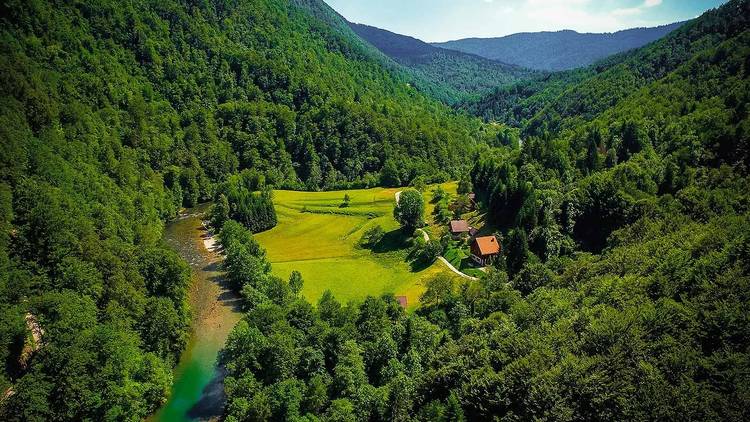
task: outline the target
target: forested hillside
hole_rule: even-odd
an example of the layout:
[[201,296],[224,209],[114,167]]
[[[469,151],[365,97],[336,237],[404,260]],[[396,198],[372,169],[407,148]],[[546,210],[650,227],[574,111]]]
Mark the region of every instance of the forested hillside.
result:
[[[267,268],[229,271],[245,280],[247,313],[231,334],[223,358],[227,366],[228,421],[301,419],[458,421],[465,420],[746,420],[750,415],[750,183],[750,118],[748,114],[750,63],[749,1],[735,0],[700,17],[661,42],[582,71],[556,75],[529,88],[517,88],[520,109],[505,113],[523,124],[519,139],[511,130],[496,139],[503,145],[486,152],[470,173],[488,223],[497,229],[505,253],[487,274],[474,282],[440,276],[427,282],[419,309],[408,315],[391,295],[343,305],[328,293],[314,307],[297,294],[303,281],[294,277],[287,283],[266,275]],[[229,248],[258,250],[250,234],[228,237]],[[265,262],[262,250],[253,259]]]
[[607,58],[587,68],[558,73],[502,88],[478,101],[467,101],[462,107],[487,119],[510,123],[535,133],[538,127],[546,125],[553,133],[569,121],[571,126],[578,124],[581,120],[588,121],[598,114],[616,105],[623,99],[651,83],[665,77],[700,53],[707,54],[717,49],[722,42],[734,38],[746,29],[748,18],[742,15],[747,11],[743,3],[732,3],[726,7],[706,12],[701,18],[689,22],[660,40],[643,48]]
[[541,73],[493,60],[489,60],[475,55],[436,47],[414,38],[393,33],[389,31],[361,24],[348,23],[357,34],[391,58],[424,79],[433,83],[445,91],[443,99],[452,104],[460,100],[476,97],[487,93],[493,89],[524,80]]
[[[222,194],[233,204],[232,215],[256,231],[272,226],[276,220],[269,197],[247,191],[270,186],[303,189],[409,183],[412,179],[447,180],[468,170],[475,145],[492,135],[476,120],[459,116],[409,86],[409,76],[384,66],[377,52],[351,33],[332,26],[286,0],[192,1],[104,1],[90,2],[9,1],[0,6],[0,336],[0,356],[5,364],[0,379],[0,420],[141,420],[155,410],[164,400],[171,383],[171,369],[185,344],[189,315],[185,300],[190,268],[161,242],[164,220],[177,216],[177,211]],[[236,185],[237,181],[253,181],[254,185]]]
[[[461,106],[497,124],[458,114],[425,94],[441,97],[447,91],[398,65],[356,35],[337,14],[320,0],[155,0],[55,2],[4,1],[0,11],[0,355],[5,365],[0,377],[0,421],[143,420],[164,402],[172,381],[172,368],[185,346],[190,312],[186,304],[191,268],[162,242],[164,223],[186,207],[214,199],[211,217],[225,250],[227,281],[241,296],[246,313],[231,334],[220,360],[226,365],[226,421],[286,420],[371,421],[555,420],[749,420],[750,403],[750,85],[750,0],[735,0],[688,23],[658,42],[578,70],[537,76]],[[327,292],[314,306],[301,296],[304,279],[295,271],[288,281],[273,276],[266,254],[252,234],[276,225],[271,187],[312,190],[382,185],[401,186],[460,178],[475,191],[484,223],[498,235],[504,253],[479,280],[430,279],[416,311],[407,313],[391,295],[343,304]]]
[[548,71],[561,71],[587,66],[608,56],[643,46],[661,38],[681,26],[686,22],[679,22],[671,24],[650,28],[636,28],[610,33],[580,33],[570,30],[551,32],[519,33],[497,38],[471,38],[432,44],[439,47],[477,55],[492,60],[496,60],[532,69]]

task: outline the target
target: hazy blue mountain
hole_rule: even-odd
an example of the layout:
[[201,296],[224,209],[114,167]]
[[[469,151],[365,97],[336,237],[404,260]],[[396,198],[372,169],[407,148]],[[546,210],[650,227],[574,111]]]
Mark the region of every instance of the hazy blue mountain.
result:
[[418,76],[443,88],[448,98],[453,100],[484,93],[495,88],[508,85],[526,79],[538,73],[521,67],[488,59],[472,54],[435,47],[418,39],[363,24],[348,23],[352,30],[363,39],[392,59],[413,72]]
[[672,24],[649,28],[636,28],[610,33],[580,33],[570,30],[551,32],[520,33],[498,38],[471,38],[432,44],[433,46],[455,50],[532,69],[552,71],[565,70],[587,66],[602,58],[621,52],[640,47],[659,39],[683,25],[685,21]]

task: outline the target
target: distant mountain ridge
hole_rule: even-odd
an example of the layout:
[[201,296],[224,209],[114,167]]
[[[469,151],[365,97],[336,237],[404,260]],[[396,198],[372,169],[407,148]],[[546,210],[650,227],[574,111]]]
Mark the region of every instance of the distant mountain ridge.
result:
[[[354,32],[385,54],[394,59],[399,60],[407,60],[412,61],[436,52],[444,50],[431,45],[416,38],[395,33],[382,29],[368,25],[349,22],[349,25]],[[448,50],[453,53],[457,53],[461,55],[469,54],[453,50]]]
[[495,60],[536,70],[555,71],[567,70],[587,66],[608,56],[643,46],[659,39],[688,22],[684,21],[656,27],[628,29],[612,33],[581,33],[571,30],[549,32],[519,33],[497,38],[470,38],[439,43],[431,43],[432,46],[454,50],[477,55],[491,60]]
[[367,25],[348,22],[349,26],[358,36],[419,77],[437,85],[445,91],[443,98],[451,102],[463,98],[488,92],[492,89],[525,80],[538,73],[527,69],[468,53],[436,47],[413,37],[398,34],[382,29]]

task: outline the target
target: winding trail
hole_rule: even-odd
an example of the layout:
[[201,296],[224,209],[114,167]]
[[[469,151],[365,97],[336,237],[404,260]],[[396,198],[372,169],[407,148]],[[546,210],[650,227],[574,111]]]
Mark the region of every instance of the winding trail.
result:
[[[438,256],[438,260],[439,260],[453,272],[459,276],[466,279],[474,281],[478,280],[478,278],[468,275],[462,272],[456,268],[446,259],[442,256]],[[430,239],[429,235],[424,229],[417,229],[417,231],[421,232],[425,241],[429,243]],[[395,199],[397,205],[399,201],[402,191],[395,192]],[[484,271],[484,269],[481,270]]]

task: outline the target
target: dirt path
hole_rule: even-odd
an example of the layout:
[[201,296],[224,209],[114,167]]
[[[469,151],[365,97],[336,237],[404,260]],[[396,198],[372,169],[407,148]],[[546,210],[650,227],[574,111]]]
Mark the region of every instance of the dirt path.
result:
[[[442,256],[439,256],[438,259],[453,272],[459,276],[466,279],[474,281],[479,279],[478,278],[468,275],[455,268],[451,263]],[[425,241],[428,242],[430,241],[430,237],[426,231],[422,229],[417,229],[417,231],[421,232]],[[398,205],[402,191],[395,192],[395,200]],[[484,269],[481,270],[484,271]]]

